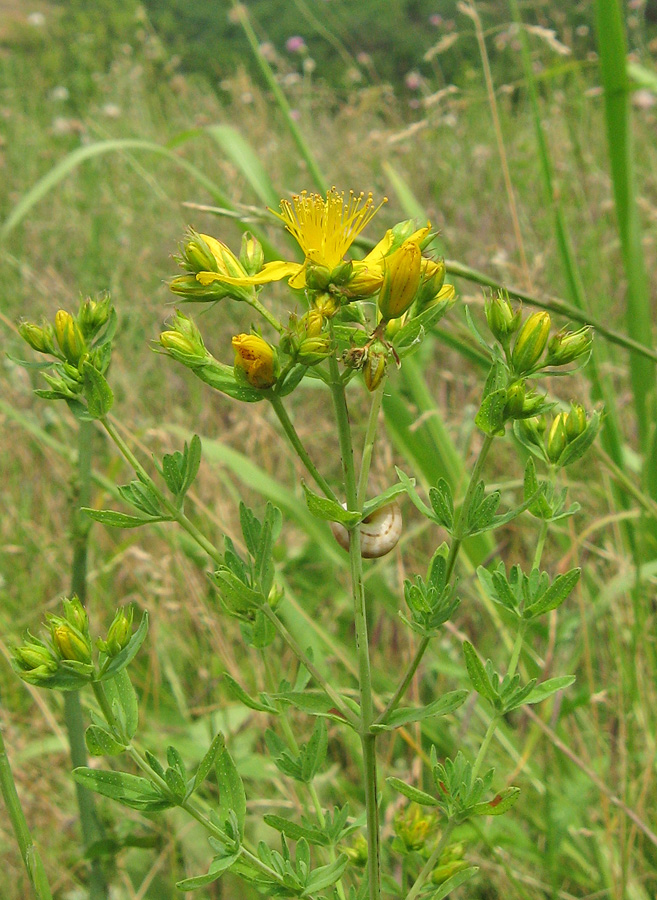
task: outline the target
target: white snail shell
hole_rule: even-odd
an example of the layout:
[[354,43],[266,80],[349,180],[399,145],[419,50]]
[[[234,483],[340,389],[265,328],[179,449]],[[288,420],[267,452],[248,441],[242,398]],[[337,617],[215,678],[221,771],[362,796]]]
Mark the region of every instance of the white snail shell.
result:
[[[398,503],[395,501],[375,511],[360,524],[361,547],[361,556],[368,559],[381,557],[390,552],[396,545],[401,537],[402,529],[402,522],[401,509]],[[341,523],[331,522],[331,528],[332,532],[337,541],[345,550],[349,550],[349,532]]]

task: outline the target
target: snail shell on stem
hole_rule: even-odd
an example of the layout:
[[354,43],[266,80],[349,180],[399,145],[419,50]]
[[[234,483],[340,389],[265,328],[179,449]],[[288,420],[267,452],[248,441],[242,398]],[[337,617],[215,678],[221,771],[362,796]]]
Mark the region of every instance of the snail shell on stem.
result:
[[[361,557],[366,558],[378,558],[390,552],[396,545],[401,537],[402,529],[402,519],[400,505],[395,501],[377,510],[363,520],[360,525],[361,547]],[[345,550],[349,550],[349,532],[341,523],[331,522],[331,530],[336,540]]]

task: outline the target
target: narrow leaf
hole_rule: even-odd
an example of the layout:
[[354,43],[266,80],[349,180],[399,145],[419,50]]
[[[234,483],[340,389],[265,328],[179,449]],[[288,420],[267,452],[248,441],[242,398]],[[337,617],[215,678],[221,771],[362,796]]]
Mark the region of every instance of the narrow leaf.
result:
[[435,797],[419,789],[407,784],[399,779],[394,777],[387,777],[386,782],[394,789],[410,800],[421,805],[436,807],[439,805]]

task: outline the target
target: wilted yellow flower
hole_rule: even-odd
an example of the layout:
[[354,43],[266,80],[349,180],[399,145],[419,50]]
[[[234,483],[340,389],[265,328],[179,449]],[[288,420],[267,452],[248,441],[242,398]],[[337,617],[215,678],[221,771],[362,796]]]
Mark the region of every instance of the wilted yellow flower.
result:
[[253,387],[261,389],[269,388],[276,382],[276,374],[277,362],[274,348],[258,335],[245,333],[232,337],[232,345],[235,351],[235,369],[243,373],[247,382]]

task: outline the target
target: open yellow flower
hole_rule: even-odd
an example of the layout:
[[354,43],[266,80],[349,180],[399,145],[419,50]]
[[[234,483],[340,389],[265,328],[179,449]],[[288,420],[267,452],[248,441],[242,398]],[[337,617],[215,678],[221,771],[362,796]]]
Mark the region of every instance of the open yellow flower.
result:
[[349,247],[366,226],[385,201],[375,207],[371,193],[367,195],[350,193],[347,201],[342,193],[331,187],[325,198],[318,194],[304,192],[293,196],[292,201],[281,200],[281,213],[275,213],[295,239],[303,251],[305,259],[303,263],[276,261],[266,264],[261,271],[251,276],[239,277],[230,276],[225,272],[199,272],[196,277],[200,283],[206,285],[216,280],[239,285],[260,285],[288,277],[290,286],[294,288],[303,288],[306,283],[305,275],[308,264],[322,266],[331,271],[341,263]]

